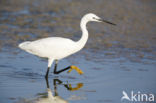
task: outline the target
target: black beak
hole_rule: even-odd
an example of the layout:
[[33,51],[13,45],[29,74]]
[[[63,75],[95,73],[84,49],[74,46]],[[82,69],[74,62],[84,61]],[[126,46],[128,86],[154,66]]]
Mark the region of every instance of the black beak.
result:
[[99,19],[99,21],[107,23],[115,26],[116,24],[113,23],[103,19]]

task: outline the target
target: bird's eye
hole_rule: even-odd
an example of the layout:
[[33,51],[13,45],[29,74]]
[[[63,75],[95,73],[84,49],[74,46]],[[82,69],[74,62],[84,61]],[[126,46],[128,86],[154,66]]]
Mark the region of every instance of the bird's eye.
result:
[[94,16],[93,19],[96,19]]

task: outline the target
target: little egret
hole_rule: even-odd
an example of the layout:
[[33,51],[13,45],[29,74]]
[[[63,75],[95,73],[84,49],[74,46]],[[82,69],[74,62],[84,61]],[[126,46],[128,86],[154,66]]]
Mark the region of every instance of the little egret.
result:
[[69,72],[73,69],[74,69],[80,74],[84,73],[77,67],[72,65],[73,66],[68,66],[67,68],[57,71],[57,66],[58,60],[62,59],[79,51],[84,47],[87,41],[88,37],[88,31],[86,27],[86,24],[90,21],[100,22],[104,22],[110,24],[115,25],[115,24],[108,21],[104,20],[92,13],[87,13],[89,14],[84,15],[81,20],[80,25],[80,27],[82,31],[82,35],[80,39],[81,40],[75,41],[71,40],[71,39],[59,37],[53,37],[43,38],[38,40],[32,41],[27,41],[20,44],[19,43],[19,48],[20,48],[30,53],[40,57],[47,58],[48,58],[48,66],[47,71],[45,77],[48,78],[49,71],[54,60],[55,61],[56,61],[54,70],[54,74],[58,74],[66,70],[71,69],[67,72]]

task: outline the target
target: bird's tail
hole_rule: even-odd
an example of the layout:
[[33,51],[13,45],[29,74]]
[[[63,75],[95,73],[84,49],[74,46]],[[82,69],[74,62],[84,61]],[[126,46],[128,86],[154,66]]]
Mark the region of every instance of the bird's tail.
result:
[[29,41],[27,41],[25,42],[21,43],[17,46],[21,49],[26,50],[28,46],[31,42]]

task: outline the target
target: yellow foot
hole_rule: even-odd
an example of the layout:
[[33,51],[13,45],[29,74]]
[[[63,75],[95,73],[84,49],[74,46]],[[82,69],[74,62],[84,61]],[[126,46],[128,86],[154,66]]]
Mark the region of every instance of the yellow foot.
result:
[[69,74],[74,68],[80,75],[83,74],[82,70],[77,67],[73,65],[71,66],[70,67],[70,68],[68,72]]
[[76,87],[74,89],[70,83],[69,85],[69,89],[70,91],[74,91],[78,90],[83,87],[83,83],[78,83]]

